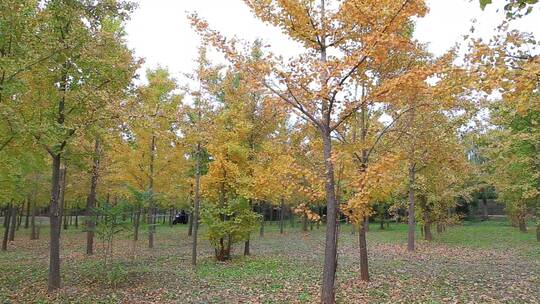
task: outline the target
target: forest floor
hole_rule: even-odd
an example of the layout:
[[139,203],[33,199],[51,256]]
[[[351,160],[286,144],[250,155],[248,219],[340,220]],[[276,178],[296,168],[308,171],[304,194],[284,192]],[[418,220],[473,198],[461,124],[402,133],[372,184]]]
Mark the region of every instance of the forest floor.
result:
[[[114,242],[114,259],[104,267],[104,258],[100,254],[90,257],[85,255],[85,233],[73,228],[62,232],[62,275],[64,288],[59,292],[51,294],[46,293],[48,254],[48,231],[42,231],[41,240],[29,241],[29,232],[21,228],[6,253],[0,253],[0,303],[279,303],[318,303],[324,244],[324,228],[303,232],[298,224],[293,228],[287,226],[285,234],[280,236],[277,225],[267,225],[264,238],[254,235],[251,242],[251,257],[242,257],[243,244],[236,245],[234,259],[226,263],[215,262],[207,240],[201,241],[199,263],[194,270],[190,265],[191,248],[186,226],[159,226],[157,232],[156,247],[152,250],[146,248],[146,232],[141,233],[141,239],[135,246],[127,234]],[[540,243],[536,242],[533,231],[525,234],[509,226],[503,219],[485,222],[467,222],[449,229],[443,234],[435,234],[433,242],[418,241],[416,253],[410,254],[406,252],[406,225],[392,224],[389,229],[379,230],[378,225],[372,224],[367,238],[372,282],[366,284],[358,280],[359,267],[357,248],[357,234],[351,234],[351,226],[342,226],[339,247],[339,261],[336,290],[338,303],[540,303]]]

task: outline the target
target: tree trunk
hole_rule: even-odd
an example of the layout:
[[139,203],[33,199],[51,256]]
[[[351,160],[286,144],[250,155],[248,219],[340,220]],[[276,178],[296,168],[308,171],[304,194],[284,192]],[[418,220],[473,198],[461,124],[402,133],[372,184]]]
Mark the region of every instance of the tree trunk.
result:
[[[250,255],[250,233],[248,233],[247,239],[244,243],[244,256],[246,256]],[[250,198],[248,203],[250,207],[250,209],[254,211],[254,209],[252,199],[251,200]]]
[[332,161],[332,145],[331,141],[330,130],[326,129],[323,133],[323,154],[325,166],[325,173],[326,177],[325,182],[326,197],[327,203],[327,219],[326,232],[325,249],[321,302],[324,304],[331,304],[335,303],[335,292],[334,288],[337,265],[337,244],[338,240],[337,229],[337,206],[335,188],[334,169]]
[[139,231],[141,216],[141,208],[143,207],[138,206],[136,211],[135,212],[135,216],[134,223],[133,228],[134,226],[134,241],[138,241]]
[[294,228],[295,224],[295,221],[294,214],[291,207],[288,210],[289,215],[289,219],[291,228]]
[[[194,208],[192,218],[193,231],[192,240],[192,265],[195,266],[197,262],[197,250],[199,218],[200,200],[200,187],[201,165],[201,142],[197,143],[197,148],[195,178],[195,185],[194,204]],[[200,111],[199,114],[200,117]]]
[[260,229],[260,237],[264,237],[265,219],[266,204],[262,204],[261,202],[261,210],[262,217]]
[[66,230],[68,229],[70,217],[71,217],[70,212],[71,214],[71,210],[65,210],[63,224],[63,229]]
[[411,164],[409,170],[409,195],[408,218],[408,252],[414,252],[415,248],[415,197],[414,190],[415,184],[414,186],[415,180],[415,165]]
[[154,182],[154,165],[156,146],[156,136],[152,134],[151,145],[150,158],[149,190],[151,194],[149,208],[150,221],[149,225],[148,244],[148,248],[154,248],[154,236],[156,229],[156,210],[153,190]]
[[443,225],[440,223],[438,223],[437,226],[437,233],[439,234],[443,233]]
[[22,223],[23,214],[24,204],[23,202],[23,206],[21,208],[17,208],[17,215],[18,213],[17,220],[16,228],[17,232],[19,230]]
[[30,210],[31,199],[29,197],[26,202],[26,208],[25,223],[24,228],[27,229],[29,228]]
[[283,198],[282,197],[279,206],[279,234],[283,234],[283,230],[285,225],[283,220],[285,216],[285,199]]
[[431,230],[431,223],[427,222],[424,226],[424,230],[425,240],[431,242],[433,240],[433,236]]
[[425,211],[424,214],[424,232],[425,240],[430,242],[433,240],[433,236],[431,230],[431,220],[427,211]]
[[366,231],[365,226],[366,228],[367,224],[364,220],[359,226],[359,246],[360,268],[360,277],[361,281],[368,282],[370,281],[369,275],[368,256],[366,236]]
[[488,208],[487,201],[487,196],[485,188],[483,188],[481,189],[482,197],[481,201],[482,213],[482,220],[488,220],[489,218]]
[[93,164],[92,167],[90,189],[87,199],[86,212],[86,226],[87,232],[86,249],[86,253],[91,256],[94,252],[93,247],[95,224],[93,210],[96,206],[96,195],[97,185],[99,177],[99,173],[101,156],[101,143],[100,138],[96,137],[95,139],[94,148]]
[[35,223],[36,209],[35,201],[32,201],[31,216],[30,224],[31,232],[31,240],[35,240],[39,238],[38,237]]
[[540,224],[539,224],[536,229],[536,233],[537,241],[539,241],[540,243]]
[[302,218],[302,230],[303,232],[307,232],[308,230],[308,222],[307,215],[304,215]]
[[61,154],[52,154],[52,181],[51,198],[49,211],[50,223],[50,259],[49,263],[48,286],[49,292],[61,288],[60,265],[60,217],[59,200],[61,184],[61,172],[60,168],[61,162]]
[[245,241],[244,246],[244,256],[249,256],[250,254],[250,237],[248,234],[248,239]]
[[519,216],[518,220],[519,222],[518,221],[519,229],[520,231],[526,233],[527,231],[526,221],[524,216]]
[[11,217],[11,223],[9,231],[9,241],[14,241],[15,236],[15,232],[17,224],[17,219],[18,209],[16,206],[12,206],[11,209],[11,214],[10,219]]
[[4,224],[3,222],[4,230],[2,246],[2,251],[6,251],[7,250],[7,246],[9,234],[10,227],[11,211],[11,207],[7,207],[5,212],[4,219]]

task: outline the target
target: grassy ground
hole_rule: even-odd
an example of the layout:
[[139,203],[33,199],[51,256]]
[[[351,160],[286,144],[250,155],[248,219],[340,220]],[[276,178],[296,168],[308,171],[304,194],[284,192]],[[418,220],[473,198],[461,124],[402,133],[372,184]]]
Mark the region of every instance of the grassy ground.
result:
[[[145,232],[136,247],[125,235],[115,242],[114,260],[104,267],[103,256],[86,257],[84,253],[85,243],[84,234],[79,230],[72,229],[62,232],[62,271],[64,287],[59,293],[46,294],[48,251],[48,232],[43,228],[41,240],[28,241],[28,231],[18,230],[17,240],[10,244],[8,253],[0,253],[0,303],[316,303],[319,292],[324,245],[323,229],[302,233],[298,224],[295,228],[287,227],[286,235],[280,235],[275,225],[267,227],[265,237],[253,236],[250,258],[239,256],[227,263],[217,263],[212,258],[212,251],[205,240],[201,245],[199,264],[194,270],[190,265],[190,244],[185,226],[158,227],[156,248],[152,251],[146,248]],[[337,298],[340,303],[540,303],[540,243],[536,242],[533,232],[522,234],[502,221],[468,222],[449,229],[430,243],[419,241],[417,253],[406,253],[406,225],[393,225],[383,232],[373,223],[368,236],[372,282],[366,284],[358,281],[357,235],[351,234],[351,226],[342,226],[340,241]],[[235,253],[242,253],[242,246],[237,245]]]

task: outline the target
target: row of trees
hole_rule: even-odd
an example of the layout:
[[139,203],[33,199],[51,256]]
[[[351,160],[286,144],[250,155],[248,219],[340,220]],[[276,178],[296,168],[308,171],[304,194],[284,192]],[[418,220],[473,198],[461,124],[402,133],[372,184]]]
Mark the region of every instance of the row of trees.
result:
[[[6,207],[6,218],[16,219],[16,210],[24,204],[34,216],[39,207],[48,207],[50,222],[50,251],[49,290],[60,288],[60,228],[62,215],[72,208],[85,211],[86,254],[94,254],[95,210],[99,201],[112,205],[129,202],[135,242],[139,239],[140,221],[148,222],[148,247],[154,248],[158,210],[187,209],[192,213],[192,265],[197,263],[198,227],[202,223],[218,260],[230,259],[234,243],[244,242],[244,254],[250,254],[250,236],[259,226],[263,234],[262,205],[279,207],[282,233],[284,210],[290,207],[306,221],[326,222],[326,239],[321,302],[333,304],[340,220],[344,218],[358,229],[360,278],[369,281],[366,235],[368,219],[376,215],[383,221],[392,210],[401,210],[408,218],[408,251],[415,251],[415,228],[419,222],[425,239],[432,240],[432,226],[439,231],[456,222],[455,207],[458,201],[471,199],[471,195],[494,186],[518,226],[524,229],[525,221],[537,211],[540,187],[538,148],[538,57],[523,45],[535,45],[531,36],[515,32],[485,44],[475,41],[467,58],[467,66],[456,66],[454,50],[437,59],[413,38],[413,18],[427,14],[426,2],[420,0],[350,1],[244,1],[258,18],[277,27],[304,47],[298,56],[286,61],[265,49],[261,42],[247,43],[226,39],[195,14],[189,17],[207,47],[213,46],[225,54],[229,64],[216,66],[207,59],[205,47],[201,48],[189,85],[182,86],[163,68],[148,71],[143,85],[132,85],[140,63],[126,46],[123,26],[134,7],[132,3],[119,1],[50,0],[46,2],[11,0],[0,3],[0,52],[0,160],[0,204]],[[489,123],[486,128],[467,129],[483,110],[489,108]],[[495,103],[485,96],[499,89],[503,97]],[[6,238],[10,229],[6,220]]]

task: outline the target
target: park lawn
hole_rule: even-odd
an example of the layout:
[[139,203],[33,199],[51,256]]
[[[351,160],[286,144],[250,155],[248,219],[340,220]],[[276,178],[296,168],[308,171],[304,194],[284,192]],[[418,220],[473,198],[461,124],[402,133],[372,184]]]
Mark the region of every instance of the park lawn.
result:
[[[64,287],[59,293],[47,294],[48,232],[44,229],[40,240],[28,241],[28,231],[22,229],[17,232],[16,241],[11,243],[7,253],[0,253],[0,303],[316,303],[318,299],[324,247],[324,230],[315,228],[311,231],[303,232],[297,223],[294,228],[287,225],[285,235],[280,235],[277,226],[267,224],[264,237],[254,234],[251,243],[252,256],[242,257],[243,245],[237,244],[233,261],[225,263],[214,262],[208,241],[202,241],[198,267],[190,267],[191,248],[186,226],[159,226],[157,232],[156,249],[146,249],[146,232],[142,232],[140,240],[135,246],[127,233],[118,237],[114,249],[114,258],[105,268],[103,256],[86,257],[85,253],[85,234],[73,228],[62,232],[62,275]],[[337,303],[538,303],[540,299],[540,243],[536,241],[533,231],[523,234],[502,220],[483,222],[466,222],[448,229],[431,243],[418,241],[416,253],[410,255],[406,250],[406,225],[393,223],[389,229],[381,231],[376,224],[371,224],[368,241],[372,282],[366,284],[358,281],[357,234],[351,234],[352,226],[342,225],[340,229]]]

